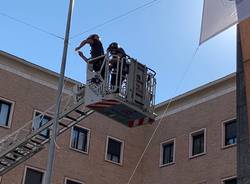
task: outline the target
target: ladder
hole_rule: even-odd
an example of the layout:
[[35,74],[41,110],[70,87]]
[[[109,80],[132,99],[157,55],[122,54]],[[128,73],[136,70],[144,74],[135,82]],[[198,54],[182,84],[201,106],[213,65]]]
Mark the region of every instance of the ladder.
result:
[[[46,131],[51,130],[53,124],[55,120],[53,119],[48,122],[44,124],[39,128],[35,130],[32,127],[32,120],[19,129],[11,134],[0,141],[0,177],[6,173],[34,155],[40,151],[44,148],[46,143],[50,142],[50,136],[45,136],[42,132]],[[59,118],[59,123],[58,132],[57,136],[61,134],[90,115],[95,111],[93,110],[85,109],[84,104],[84,99],[82,99],[77,102],[70,105],[60,113]]]

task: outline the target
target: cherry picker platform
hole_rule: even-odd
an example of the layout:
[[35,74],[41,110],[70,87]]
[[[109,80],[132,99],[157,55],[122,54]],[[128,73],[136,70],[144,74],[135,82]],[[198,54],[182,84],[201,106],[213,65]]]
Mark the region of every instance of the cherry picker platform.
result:
[[[128,57],[121,58],[116,55],[107,54],[88,61],[87,68],[87,80],[84,97],[86,106],[125,125],[129,127],[133,127],[153,122],[156,116],[154,113],[155,97],[156,81],[155,77],[156,73],[151,69],[140,63],[135,59]],[[95,61],[101,58],[104,58],[101,67],[99,71],[95,71],[92,69]]]

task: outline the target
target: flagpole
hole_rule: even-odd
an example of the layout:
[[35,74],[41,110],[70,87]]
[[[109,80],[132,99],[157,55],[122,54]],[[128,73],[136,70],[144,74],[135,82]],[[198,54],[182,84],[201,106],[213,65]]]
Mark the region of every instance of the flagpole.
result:
[[62,94],[64,81],[65,71],[67,55],[68,46],[70,30],[71,20],[73,9],[74,0],[70,0],[68,12],[67,22],[65,35],[64,42],[64,47],[63,52],[61,65],[60,76],[58,86],[56,106],[56,110],[54,116],[54,121],[52,129],[52,133],[49,146],[48,160],[47,164],[47,168],[44,181],[43,183],[46,184],[51,184],[52,178],[53,167],[55,158],[55,154],[56,138],[57,134],[59,117],[61,101]]

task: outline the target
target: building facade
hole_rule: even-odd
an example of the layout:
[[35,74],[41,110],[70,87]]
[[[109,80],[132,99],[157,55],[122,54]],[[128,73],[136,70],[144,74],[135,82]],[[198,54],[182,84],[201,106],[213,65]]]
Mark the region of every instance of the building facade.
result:
[[[236,96],[235,74],[230,75],[174,98],[166,113],[164,113],[170,101],[163,102],[157,105],[156,110],[158,118],[154,124],[133,128],[129,128],[100,114],[95,113],[58,137],[53,182],[55,184],[127,184],[132,174],[131,184],[227,184],[236,183]],[[55,104],[58,74],[30,63],[22,59],[1,51],[0,58],[0,139],[10,134],[50,107]],[[0,184],[40,184],[45,173],[48,153],[47,145],[43,150],[2,176],[0,180]],[[70,79],[66,79],[64,94],[68,95],[72,94],[72,89],[78,82]],[[160,122],[159,128],[136,170],[134,170],[153,132]],[[42,121],[32,121],[32,126],[36,128],[49,121],[52,115],[48,113]],[[42,132],[43,136],[48,136],[50,132]]]

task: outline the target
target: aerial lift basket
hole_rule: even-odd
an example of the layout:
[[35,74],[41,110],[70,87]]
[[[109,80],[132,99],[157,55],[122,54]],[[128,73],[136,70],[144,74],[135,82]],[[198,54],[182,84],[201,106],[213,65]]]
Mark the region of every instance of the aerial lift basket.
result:
[[[120,58],[119,56],[106,54],[105,55],[88,61],[87,68],[87,80],[85,88],[84,86],[84,91],[85,105],[89,108],[94,110],[123,124],[129,127],[133,127],[153,122],[156,116],[154,113],[156,81],[155,77],[156,73],[152,70],[138,62],[137,60],[128,57]],[[99,71],[94,71],[93,68],[94,62],[103,58],[103,61]]]

